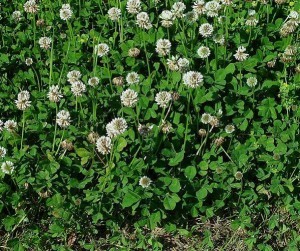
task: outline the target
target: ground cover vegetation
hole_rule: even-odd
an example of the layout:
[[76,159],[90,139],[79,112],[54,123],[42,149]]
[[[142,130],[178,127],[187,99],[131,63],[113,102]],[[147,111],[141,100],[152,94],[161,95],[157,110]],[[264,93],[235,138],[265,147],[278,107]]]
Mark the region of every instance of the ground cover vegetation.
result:
[[300,75],[299,46],[300,2],[288,0],[211,0],[180,1],[168,0],[72,0],[67,1],[33,0],[2,0],[0,7],[0,109],[0,245],[3,250],[298,250],[300,238],[299,163],[299,97]]

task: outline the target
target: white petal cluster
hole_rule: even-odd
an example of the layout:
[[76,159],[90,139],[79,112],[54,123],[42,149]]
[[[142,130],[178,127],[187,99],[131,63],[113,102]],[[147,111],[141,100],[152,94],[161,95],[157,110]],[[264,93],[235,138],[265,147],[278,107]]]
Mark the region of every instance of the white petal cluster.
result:
[[140,78],[138,74],[135,72],[131,72],[127,74],[126,78],[126,82],[129,84],[134,84],[139,83]]
[[139,27],[143,29],[150,30],[148,29],[152,28],[152,26],[149,16],[146,12],[141,12],[137,14],[137,18],[136,22]]
[[1,168],[2,172],[6,174],[12,174],[12,172],[13,172],[15,168],[13,162],[9,161],[6,161],[2,163]]
[[72,83],[71,84],[71,92],[72,92],[74,96],[78,97],[82,96],[85,91],[86,91],[86,87],[84,83],[82,81],[78,80],[79,81],[76,81]]
[[93,87],[97,86],[98,85],[100,80],[99,79],[98,77],[93,77],[88,80],[88,85],[92,86]]
[[203,83],[203,75],[199,72],[193,71],[189,71],[183,75],[183,83],[189,87],[191,88],[195,88],[201,86]]
[[126,10],[127,8],[128,13],[133,14],[138,14],[141,10],[141,4],[140,0],[128,0],[126,6]]
[[156,44],[156,52],[161,56],[165,56],[170,53],[171,47],[171,42],[167,39],[159,39]]
[[56,119],[56,123],[62,128],[67,128],[70,124],[71,121],[70,114],[69,112],[65,110],[61,110],[61,111],[57,113]]
[[96,144],[97,151],[104,155],[109,154],[111,151],[112,145],[111,138],[106,136],[102,136],[97,139]]
[[63,96],[58,85],[52,85],[54,86],[50,86],[49,91],[47,95],[48,99],[52,102],[55,102],[56,103],[60,101]]
[[108,16],[110,20],[115,21],[119,20],[121,16],[121,10],[119,8],[113,7],[109,9],[108,12]]
[[255,87],[257,84],[257,78],[255,77],[249,77],[246,82],[249,87]]
[[221,6],[218,1],[210,1],[205,4],[205,12],[208,17],[217,17],[218,15],[218,13],[221,8]]
[[126,107],[134,107],[138,101],[138,93],[135,91],[131,89],[126,89],[128,90],[123,91],[120,98],[121,100],[122,105],[124,105]]
[[199,57],[203,59],[207,58],[210,54],[211,53],[209,48],[205,46],[201,46],[197,51],[197,55],[198,53]]
[[212,25],[208,23],[206,23],[202,24],[199,28],[199,34],[203,36],[205,38],[212,36],[214,29]]
[[24,7],[23,5],[25,12],[35,14],[33,13],[37,13],[39,9],[39,7],[35,0],[27,0],[29,1],[25,2]]
[[71,9],[70,5],[68,4],[63,4],[61,9],[60,10],[60,18],[65,21],[69,20],[72,16],[73,12]]
[[171,10],[172,8],[172,12],[174,16],[174,17],[178,18],[182,18],[184,16],[184,12],[186,8],[186,5],[182,2],[177,2],[173,4]]
[[147,188],[151,185],[152,181],[151,179],[146,176],[142,176],[144,177],[141,177],[139,181],[139,185],[143,187],[143,188]]
[[102,57],[108,54],[109,50],[109,46],[105,43],[101,43],[95,46],[95,53],[100,57]]
[[39,40],[40,49],[41,48],[46,50],[49,49],[51,45],[52,39],[48,37],[41,37]]
[[17,126],[17,123],[13,120],[7,120],[4,124],[4,128],[10,132],[16,131],[15,130]]
[[3,158],[6,156],[7,150],[7,149],[1,146],[0,147],[0,157]]
[[115,137],[125,132],[127,129],[128,128],[126,120],[123,118],[116,118],[114,119],[106,125],[106,127],[107,135],[111,138]]
[[168,10],[164,10],[164,12],[163,10],[159,17],[161,20],[161,24],[162,26],[167,28],[171,27],[175,18],[172,12]]
[[239,46],[235,54],[234,53],[234,58],[235,56],[236,60],[241,61],[243,61],[247,59],[249,55],[250,54],[245,53],[246,49],[245,47],[241,46]]
[[73,71],[68,72],[67,76],[68,80],[68,82],[72,84],[73,83],[79,80],[80,80],[81,76],[82,76],[80,71],[76,70],[71,70]]
[[12,13],[12,17],[15,22],[17,22],[21,20],[21,17],[22,15],[20,11],[15,11]]
[[164,91],[160,91],[162,92],[157,93],[155,97],[155,100],[158,105],[163,108],[167,108],[168,105],[172,99],[172,94],[170,92]]
[[30,93],[27,91],[21,91],[18,95],[17,100],[15,100],[15,103],[17,107],[19,110],[23,110],[23,111],[29,107],[31,106],[31,101],[29,101],[30,97]]

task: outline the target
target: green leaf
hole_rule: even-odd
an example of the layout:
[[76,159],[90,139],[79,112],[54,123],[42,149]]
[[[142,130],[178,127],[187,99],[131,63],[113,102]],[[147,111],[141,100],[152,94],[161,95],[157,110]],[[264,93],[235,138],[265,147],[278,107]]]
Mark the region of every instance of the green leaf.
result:
[[117,151],[120,152],[127,146],[127,141],[122,137],[121,136],[118,140]]
[[176,203],[180,201],[180,198],[175,194],[172,195],[168,194],[167,194],[163,202],[163,204],[166,210],[174,210],[176,206]]
[[75,150],[77,155],[82,158],[85,157],[89,157],[93,154],[92,153],[84,148],[78,148]]
[[127,191],[123,199],[122,204],[123,208],[129,207],[138,202],[139,200],[140,202],[141,197],[137,194],[132,191]]
[[205,197],[206,199],[206,197],[208,193],[206,188],[201,188],[196,194],[197,197],[199,201],[203,200]]
[[195,167],[193,166],[189,166],[185,169],[184,173],[187,178],[191,180],[195,177],[197,172]]
[[179,192],[181,188],[180,183],[178,179],[173,179],[170,185],[169,186],[170,191],[175,193]]
[[180,151],[182,152],[176,153],[175,157],[170,159],[169,164],[169,166],[175,166],[179,164],[183,159],[184,157],[185,151]]

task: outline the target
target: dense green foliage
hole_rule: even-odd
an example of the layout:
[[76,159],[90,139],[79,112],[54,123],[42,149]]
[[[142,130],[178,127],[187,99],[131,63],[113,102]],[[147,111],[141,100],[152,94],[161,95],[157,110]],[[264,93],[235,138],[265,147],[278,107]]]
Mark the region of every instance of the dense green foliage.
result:
[[[136,23],[137,15],[128,13],[126,0],[113,1],[93,0],[68,0],[73,16],[66,21],[61,19],[60,10],[65,2],[45,0],[37,1],[39,8],[35,14],[24,10],[25,1],[2,0],[0,8],[0,85],[1,119],[6,126],[1,125],[0,145],[7,150],[2,159],[0,174],[0,246],[5,250],[165,250],[172,245],[160,237],[176,233],[189,238],[199,236],[198,244],[174,250],[235,250],[227,245],[215,241],[214,231],[205,225],[219,217],[230,220],[229,227],[233,232],[230,241],[242,239],[243,243],[239,250],[297,250],[300,245],[299,228],[300,203],[299,198],[299,91],[300,81],[299,48],[300,2],[264,0],[260,1],[217,1],[219,6],[213,14],[204,13],[192,16],[194,1],[184,1],[186,17],[174,16],[168,29],[162,26],[161,11],[170,10],[176,1],[142,1],[141,10],[149,14],[152,27],[144,30]],[[94,132],[101,136],[107,136],[107,124],[116,118],[125,118],[127,130],[112,138],[112,148],[105,154],[99,150],[90,133]],[[77,97],[66,74],[74,70],[80,71],[85,90]],[[120,97],[127,88],[139,94],[137,104],[130,106],[122,105]],[[30,93],[30,105],[23,111],[16,106],[17,94],[25,90]],[[195,88],[191,88],[183,76],[190,71],[200,72],[203,78]],[[55,118],[60,110],[70,111],[70,125],[62,128]],[[57,103],[49,101],[49,87],[59,85],[63,97]],[[165,55],[161,54],[157,44],[158,39],[169,39],[172,48]],[[176,55],[189,60],[189,66],[181,69],[172,68]],[[120,8],[122,14],[117,21],[112,21],[107,12],[112,7]],[[103,56],[98,56],[94,48],[101,43],[108,44],[109,52]],[[205,23],[213,24],[213,34],[204,36],[198,28]],[[133,71],[139,74],[139,83],[129,84],[125,77]],[[162,108],[156,95],[164,90],[170,98]],[[243,45],[248,55],[237,61],[236,50]],[[40,37],[51,37],[49,48],[40,48]],[[205,59],[198,50],[202,46],[210,48],[209,56]],[[152,181],[148,187],[139,184],[145,175]],[[8,160],[15,166],[11,173],[4,172]],[[94,86],[88,84],[91,77],[99,77],[100,83]],[[8,130],[7,120],[15,120],[18,127]],[[136,46],[140,51],[139,55],[129,55],[128,51]],[[133,240],[126,234],[122,233],[123,229],[134,234]],[[152,233],[161,228],[165,232],[160,236]],[[14,11],[22,12],[18,19]],[[141,128],[148,132],[143,134]]]

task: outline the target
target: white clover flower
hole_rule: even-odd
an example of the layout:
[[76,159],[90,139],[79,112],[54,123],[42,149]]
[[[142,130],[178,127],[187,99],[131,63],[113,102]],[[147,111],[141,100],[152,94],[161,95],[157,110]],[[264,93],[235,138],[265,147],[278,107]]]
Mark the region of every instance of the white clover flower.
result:
[[152,26],[149,16],[146,12],[141,12],[137,14],[137,22],[136,20],[137,25],[141,28],[145,29],[149,30],[148,29],[152,28]]
[[201,118],[201,122],[205,124],[209,124],[213,119],[213,118],[210,114],[206,113],[202,114]]
[[250,16],[254,16],[256,13],[256,11],[252,9],[249,9],[248,12],[249,17]]
[[7,149],[1,146],[0,147],[0,157],[3,158],[6,156],[7,150]]
[[227,5],[228,6],[232,4],[232,0],[221,0],[221,3],[226,6]]
[[29,100],[30,98],[30,93],[29,92],[25,90],[26,91],[22,91],[18,94],[17,98],[18,96],[18,99],[23,100]]
[[165,134],[170,133],[168,132],[172,132],[170,131],[173,130],[172,124],[170,122],[163,119],[162,121],[161,128],[162,132]]
[[235,126],[233,125],[227,125],[225,128],[226,133],[228,133],[229,134],[234,132],[235,130]]
[[128,90],[123,91],[120,98],[121,100],[122,105],[124,105],[126,107],[134,107],[138,101],[138,93],[135,91],[130,89],[126,89]]
[[95,46],[95,53],[100,57],[102,57],[108,54],[109,50],[109,46],[105,43],[101,43]]
[[174,16],[178,18],[180,18],[184,16],[184,14],[183,14],[186,8],[186,5],[182,2],[177,2],[173,4],[171,9]]
[[35,0],[30,0],[26,2],[25,1],[24,7],[23,5],[25,12],[35,14],[33,13],[37,13],[39,9],[39,7],[36,2]]
[[196,0],[194,3],[192,9],[193,7],[193,11],[199,15],[203,14],[205,11],[205,1],[203,0]]
[[86,91],[86,87],[84,83],[81,81],[80,80],[73,82],[71,85],[71,92],[72,92],[74,96],[79,97],[77,96],[82,96],[85,91]]
[[131,14],[136,14],[140,12],[141,10],[141,4],[140,0],[128,0],[126,6],[127,11]]
[[32,58],[26,58],[25,63],[28,67],[29,66],[32,65],[33,61]]
[[201,86],[203,83],[203,75],[199,72],[193,71],[189,71],[183,75],[183,83],[189,87],[191,88],[195,88]]
[[161,20],[161,25],[164,27],[168,28],[171,27],[175,18],[176,17],[174,17],[172,12],[168,10],[163,10],[159,17],[159,18],[163,20]]
[[62,7],[64,9],[71,9],[71,8],[70,4],[63,4]]
[[164,91],[160,91],[162,92],[157,93],[155,97],[155,100],[158,105],[163,108],[166,108],[172,99],[172,94],[170,92]]
[[210,37],[213,33],[214,29],[212,25],[208,23],[206,23],[202,24],[199,28],[199,34],[206,38],[206,37]]
[[171,47],[171,42],[167,39],[159,39],[156,44],[156,52],[161,56],[165,56],[170,53]]
[[189,23],[193,24],[194,23],[198,20],[198,14],[193,10],[194,11],[187,12],[185,15],[185,20]]
[[106,125],[106,127],[107,135],[112,138],[117,136],[123,133],[127,130],[127,123],[125,119],[123,118],[116,118]]
[[7,120],[4,124],[4,128],[10,132],[16,131],[15,130],[17,126],[17,123],[13,120]]
[[93,77],[88,80],[88,85],[92,86],[93,87],[97,86],[99,83],[99,78],[97,77]]
[[17,100],[15,100],[16,105],[19,110],[24,110],[29,107],[31,106],[31,101],[29,101],[30,97],[30,93],[27,91],[21,91],[18,95],[18,96]]
[[1,168],[2,172],[6,174],[12,174],[12,172],[13,172],[15,168],[13,162],[9,161],[6,161],[2,163]]
[[112,145],[111,138],[106,136],[102,136],[97,139],[96,144],[97,151],[104,155],[109,154],[111,151]]
[[60,101],[63,96],[58,85],[52,85],[54,86],[50,86],[49,91],[47,94],[48,99],[52,102],[55,102],[56,103]]
[[73,12],[71,9],[69,4],[63,4],[62,8],[60,10],[60,18],[65,21],[69,20],[72,16]]
[[255,87],[257,84],[257,78],[255,77],[249,77],[246,82],[248,83],[246,84],[250,87]]
[[186,71],[187,69],[188,71],[189,65],[189,60],[185,58],[179,58],[178,61],[179,70],[182,72]]
[[12,17],[15,22],[17,22],[21,20],[21,17],[22,15],[20,11],[15,11],[12,13]]
[[205,12],[208,17],[217,17],[218,15],[219,10],[221,9],[221,4],[220,6],[219,2],[215,1],[210,1],[205,4]]
[[62,128],[67,128],[70,124],[71,121],[70,114],[69,112],[65,110],[62,110],[58,112],[56,118],[56,123]]
[[152,181],[151,179],[146,176],[142,176],[144,177],[141,177],[139,181],[139,185],[143,187],[143,188],[147,188],[151,185]]
[[258,19],[257,19],[254,17],[250,17],[246,20],[245,24],[248,26],[254,27],[255,26],[258,24]]
[[210,54],[211,53],[209,48],[205,46],[201,46],[197,51],[197,53],[199,56],[199,57],[203,59],[208,57]]
[[139,83],[140,78],[138,74],[135,72],[131,72],[127,74],[126,78],[126,82],[129,84],[134,84]]
[[179,57],[180,56],[171,56],[171,59],[167,59],[167,64],[168,68],[172,71],[178,71],[179,69],[178,61]]
[[40,48],[45,49],[46,49],[46,50],[50,48],[52,40],[51,38],[47,37],[41,37],[39,40],[39,42]]
[[293,19],[297,19],[295,20],[299,19],[299,13],[298,12],[293,10],[293,12],[292,10],[288,16],[288,18]]
[[19,110],[23,110],[23,111],[30,107],[31,105],[31,101],[27,100],[21,100],[17,99],[19,100],[15,100],[15,103],[17,107]]
[[217,34],[213,36],[213,41],[217,44],[224,45],[225,43],[225,39],[224,35],[218,34]]
[[67,76],[68,80],[69,83],[73,83],[79,80],[80,80],[81,76],[82,76],[80,72],[81,71],[75,70],[71,70],[73,71],[68,72]]
[[237,59],[235,60],[242,61],[246,60],[249,55],[250,54],[245,53],[246,49],[245,47],[241,46],[239,46],[235,54],[234,53],[234,57]]
[[113,7],[109,9],[108,12],[108,16],[110,20],[115,21],[119,20],[119,19],[121,16],[121,10],[119,8]]

